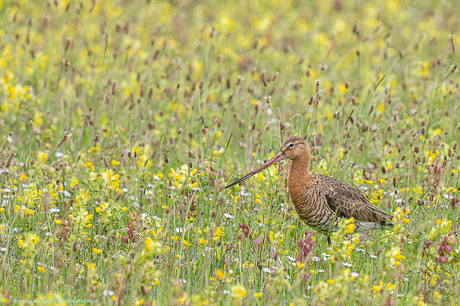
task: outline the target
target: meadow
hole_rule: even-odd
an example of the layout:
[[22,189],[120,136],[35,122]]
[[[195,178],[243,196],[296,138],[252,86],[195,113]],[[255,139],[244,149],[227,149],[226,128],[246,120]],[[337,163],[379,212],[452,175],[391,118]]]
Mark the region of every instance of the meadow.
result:
[[[0,305],[434,305],[460,305],[459,199],[460,195],[460,98],[458,64],[460,21],[455,1],[404,0],[214,1],[130,1],[0,0]],[[394,229],[355,235],[345,219],[328,247],[326,237],[305,226],[298,218],[287,191],[289,161],[273,166],[241,184],[227,189],[223,187],[273,157],[287,135],[306,136],[312,150],[312,171],[332,176],[361,189],[372,204],[394,216]]]

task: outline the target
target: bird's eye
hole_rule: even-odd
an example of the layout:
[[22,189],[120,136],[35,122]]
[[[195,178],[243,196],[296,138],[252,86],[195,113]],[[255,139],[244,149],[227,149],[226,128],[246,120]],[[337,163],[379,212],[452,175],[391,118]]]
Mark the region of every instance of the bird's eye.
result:
[[289,146],[289,148],[292,148],[296,145],[292,143],[291,143]]

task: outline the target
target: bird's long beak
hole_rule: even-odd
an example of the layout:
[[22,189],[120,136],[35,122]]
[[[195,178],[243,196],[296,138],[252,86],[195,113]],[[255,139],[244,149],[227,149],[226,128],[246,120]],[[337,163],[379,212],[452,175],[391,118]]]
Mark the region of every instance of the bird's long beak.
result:
[[228,188],[245,180],[251,177],[261,171],[278,162],[284,159],[285,159],[285,155],[283,153],[279,152],[275,155],[275,156],[265,163],[256,169],[237,180],[230,184],[224,187]]

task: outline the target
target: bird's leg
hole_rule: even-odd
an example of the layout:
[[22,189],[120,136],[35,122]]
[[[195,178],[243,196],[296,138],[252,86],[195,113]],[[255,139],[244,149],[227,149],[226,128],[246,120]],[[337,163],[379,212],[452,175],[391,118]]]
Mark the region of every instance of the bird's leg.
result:
[[330,235],[328,235],[327,238],[328,246],[330,246],[332,242],[331,241]]

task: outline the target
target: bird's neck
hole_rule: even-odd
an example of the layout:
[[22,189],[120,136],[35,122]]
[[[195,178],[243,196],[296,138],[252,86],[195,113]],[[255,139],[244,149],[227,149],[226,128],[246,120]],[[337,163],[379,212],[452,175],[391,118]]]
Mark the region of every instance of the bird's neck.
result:
[[290,171],[288,184],[289,186],[289,192],[293,200],[302,194],[304,189],[308,188],[309,182],[309,173],[310,169],[311,153],[309,148],[307,147],[304,154],[301,155],[292,161]]

